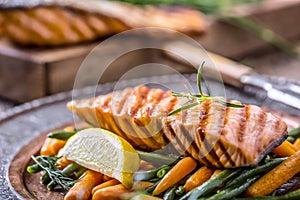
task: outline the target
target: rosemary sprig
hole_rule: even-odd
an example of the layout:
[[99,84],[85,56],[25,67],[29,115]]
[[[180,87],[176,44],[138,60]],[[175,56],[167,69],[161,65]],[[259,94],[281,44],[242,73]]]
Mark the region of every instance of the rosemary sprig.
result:
[[[170,116],[178,113],[182,111],[193,107],[207,100],[213,100],[217,101],[222,104],[226,106],[238,108],[241,108],[245,106],[242,104],[236,104],[228,102],[218,97],[214,97],[210,96],[210,94],[207,95],[203,93],[201,85],[201,80],[203,67],[205,62],[202,62],[198,70],[197,77],[197,81],[198,93],[194,94],[190,92],[186,93],[180,93],[172,91],[172,95],[176,97],[183,98],[187,98],[188,100],[184,105],[179,108],[174,110],[167,114]],[[206,86],[208,89],[207,85]]]
[[39,156],[38,159],[36,157],[32,156],[33,161],[41,167],[49,176],[51,180],[51,181],[56,183],[60,186],[65,190],[69,190],[78,180],[74,180],[64,175],[61,170],[58,170],[55,166],[56,160],[57,162],[58,157],[43,156]]

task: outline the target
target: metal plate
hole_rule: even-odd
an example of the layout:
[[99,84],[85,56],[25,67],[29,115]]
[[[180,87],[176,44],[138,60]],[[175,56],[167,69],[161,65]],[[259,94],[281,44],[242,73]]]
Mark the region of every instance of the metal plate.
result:
[[[27,145],[30,141],[44,133],[67,124],[72,123],[74,119],[72,113],[66,109],[66,102],[72,98],[72,92],[67,92],[34,101],[9,110],[7,112],[0,114],[0,195],[0,199],[25,199],[17,193],[11,185],[8,177],[10,164],[13,159],[23,146]],[[121,81],[117,83],[119,89],[123,88],[148,83],[154,84],[155,86],[160,85],[182,90],[185,81],[188,80],[192,87],[196,87],[196,74],[189,74],[184,77],[179,75],[172,75],[151,77]],[[226,86],[226,97],[229,99],[236,99],[248,104],[255,104],[265,106],[269,103],[254,96],[249,96],[233,88]],[[73,92],[73,98],[81,98],[96,92],[94,87],[89,87]],[[114,81],[113,83],[102,84],[97,87],[96,94],[105,94],[112,91],[116,85]],[[289,117],[291,124],[297,124],[293,117]],[[211,82],[209,84],[216,86],[212,88],[218,88],[218,83]],[[297,113],[295,110],[285,110],[286,112]]]

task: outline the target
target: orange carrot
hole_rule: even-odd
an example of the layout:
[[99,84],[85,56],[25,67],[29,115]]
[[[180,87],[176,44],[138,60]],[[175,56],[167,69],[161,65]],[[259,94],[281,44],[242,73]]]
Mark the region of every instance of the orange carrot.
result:
[[111,179],[111,180],[104,182],[96,186],[92,189],[92,194],[94,194],[97,190],[108,187],[119,184],[121,183],[116,179]]
[[63,130],[67,132],[73,132],[74,131],[74,127],[70,126],[68,126],[63,129]]
[[106,175],[103,175],[103,177],[102,181],[105,182],[110,180],[114,178],[111,177]]
[[93,195],[92,200],[117,200],[121,199],[121,196],[132,191],[132,190],[127,188],[122,184],[117,184],[119,185],[115,185],[108,187],[97,190]]
[[94,187],[100,183],[102,179],[102,175],[101,173],[90,170],[87,170],[83,175],[81,179],[69,190],[64,198],[64,200],[75,200],[79,199],[84,200],[88,200],[92,192],[93,187]]
[[274,149],[273,150],[272,152],[275,154],[279,157],[288,157],[294,154],[295,154],[296,150],[296,149],[290,142],[286,141],[283,142],[283,143]]
[[270,171],[259,179],[248,188],[245,193],[246,196],[263,196],[268,195],[291,178],[296,174],[300,172],[299,164],[300,162],[300,151],[297,151],[296,153],[288,158]]
[[136,181],[138,182],[134,182],[134,184],[132,188],[132,189],[136,191],[140,191],[144,190],[149,187],[153,185],[153,183],[148,181]]
[[209,168],[205,166],[203,166],[194,173],[186,182],[184,186],[184,190],[187,192],[202,184],[208,180],[209,180],[212,175],[213,175],[214,171],[212,168]]
[[211,177],[213,177],[222,172],[222,170],[218,169],[216,169],[212,175]]
[[154,195],[158,195],[165,191],[176,184],[178,182],[187,175],[195,169],[197,165],[197,162],[193,159],[190,157],[185,157],[176,164],[162,179],[158,185],[157,185],[152,194]]
[[293,143],[295,144],[293,144],[296,149],[299,150],[300,150],[300,138],[299,138]]
[[60,170],[64,169],[65,167],[74,162],[67,159],[65,158],[67,157],[62,157],[60,158],[56,161],[56,168]]
[[44,142],[40,151],[40,155],[48,155],[50,156],[57,155],[57,154],[61,148],[65,145],[66,141],[53,138],[46,138],[45,142]]

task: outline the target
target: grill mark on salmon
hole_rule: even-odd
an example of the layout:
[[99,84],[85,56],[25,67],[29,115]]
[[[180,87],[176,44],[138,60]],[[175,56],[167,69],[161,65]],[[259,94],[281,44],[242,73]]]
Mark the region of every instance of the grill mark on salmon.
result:
[[[226,107],[226,115],[224,125],[226,127],[230,127],[234,128],[238,131],[236,135],[233,139],[231,135],[232,134],[232,130],[227,128],[224,128],[221,133],[221,138],[226,138],[229,140],[236,140],[236,143],[242,143],[243,139],[244,128],[243,128],[245,121],[245,108],[235,109],[237,108],[230,107]],[[228,160],[222,159],[224,161],[223,164],[224,167],[233,164],[238,152],[238,149],[232,147],[228,149],[226,149],[222,141],[224,140],[219,141],[219,146],[221,150],[224,153],[223,157],[227,157],[225,158]],[[233,120],[229,117],[235,115],[239,115],[241,117],[237,120]],[[240,104],[240,102],[238,101],[232,101],[231,99],[230,103]]]
[[166,125],[167,131],[169,134],[167,136],[169,140],[170,140],[177,150],[178,152],[183,153],[185,152],[185,148],[177,136],[172,126],[172,122],[167,122]]
[[[165,92],[163,90],[157,89],[152,89],[148,94],[147,101],[148,101],[146,105],[144,107],[142,111],[144,112],[142,113],[146,113],[146,116],[152,116],[152,112],[153,112],[155,106],[159,105],[159,101],[160,103],[161,101],[164,97]],[[150,92],[153,91],[152,93]]]
[[[138,125],[133,125],[135,130],[139,136],[147,146],[152,146],[157,149],[161,147],[159,140],[159,134],[160,136],[159,130],[151,130],[151,123],[157,124],[157,119],[151,116],[150,113],[150,109],[153,110],[155,105],[159,103],[161,99],[157,97],[162,96],[160,93],[163,93],[163,91],[158,89],[150,89],[146,87],[145,87],[140,91],[142,91],[143,101],[142,103],[136,112],[134,116],[135,116],[135,120],[133,121]],[[136,93],[137,95],[140,93]]]
[[[197,145],[196,142],[196,138],[198,134],[198,129],[200,128],[196,125],[199,124],[199,111],[201,110],[201,106],[196,106],[185,111],[186,113],[186,117],[182,117],[183,119],[187,119],[185,121],[184,127],[185,131],[186,134],[182,136],[183,138],[183,136],[187,137],[187,140],[190,141],[189,145],[187,149],[194,158],[198,158],[199,161],[203,163],[209,164],[209,161],[203,156],[205,155],[199,155],[200,150]],[[193,131],[190,130],[193,129]],[[192,127],[194,128],[189,128]]]
[[[259,116],[258,118],[260,126],[258,126],[258,131],[264,134],[260,134],[262,135],[268,135],[263,133],[265,133],[265,132],[264,130],[266,126],[265,120],[266,121],[268,117],[266,114],[267,113],[261,112],[259,112]],[[257,143],[260,143],[261,141],[262,140],[257,140]],[[264,136],[260,139],[264,140]],[[264,146],[263,148],[265,148]]]
[[[170,113],[173,109],[174,110],[175,107],[178,101],[179,100],[175,97],[171,96],[171,100],[170,100],[165,112],[165,113],[167,116],[169,112]],[[171,94],[171,92],[167,92],[168,96],[172,95]]]
[[104,98],[97,99],[96,101],[98,100],[98,104],[93,105],[98,112],[96,112],[97,116],[101,116],[102,114],[102,118],[100,117],[98,121],[99,125],[103,124],[104,127],[107,127],[108,130],[111,130],[115,132],[120,136],[126,139],[130,142],[133,142],[133,140],[118,127],[121,127],[117,125],[112,113],[113,112],[112,105],[112,98],[113,94],[104,96]]
[[[143,86],[137,86],[136,88],[132,88],[121,91],[116,96],[103,95],[94,99],[73,101],[68,104],[69,108],[83,119],[92,124],[102,125],[128,140],[137,148],[147,150],[156,150],[164,147],[170,142],[177,151],[186,155],[190,155],[203,164],[221,168],[230,168],[253,165],[257,164],[260,160],[276,146],[280,144],[287,136],[287,127],[285,123],[274,115],[264,112],[261,108],[251,105],[247,105],[243,108],[237,108],[227,107],[216,101],[212,100],[205,101],[194,107],[171,116],[167,116],[169,110],[177,109],[186,101],[172,96],[170,92],[163,92],[157,89],[150,89]],[[150,118],[150,123],[148,128],[146,123],[137,124],[134,120],[144,118]],[[162,129],[156,127],[160,125]],[[230,101],[234,103],[239,101]],[[94,112],[96,108],[96,116]]]
[[138,118],[138,111],[140,110],[141,106],[145,104],[146,98],[147,100],[146,96],[149,91],[149,89],[145,87],[139,87],[134,89],[132,95],[130,97],[130,102],[128,111],[128,115],[132,117],[133,117],[134,121],[138,124],[138,120],[135,119]]
[[[211,107],[210,101],[207,101],[200,105],[203,106],[203,111],[201,111],[208,114],[203,116],[198,117],[200,118],[200,119],[197,137],[195,139],[196,143],[199,147],[200,151],[199,150],[200,156],[201,158],[205,158],[210,163],[212,163],[212,165],[219,167],[219,166],[215,160],[210,154],[210,148],[208,144],[207,145],[207,140],[208,138],[206,136],[207,126],[209,123],[211,119],[210,120],[209,115]],[[197,160],[199,160],[198,158]]]
[[230,155],[227,151],[222,142],[220,142],[216,145],[219,145],[220,150],[223,152],[223,157],[224,155],[225,159],[221,159],[221,156],[220,158],[221,164],[222,162],[223,167],[229,166],[233,166],[234,165],[234,161],[232,159]]
[[241,115],[239,122],[240,128],[238,132],[238,140],[241,144],[244,140],[244,134],[246,127],[247,116],[246,111],[246,106],[242,109],[240,109],[240,117]]
[[[123,107],[124,108],[118,110],[121,110],[119,114],[115,117],[114,117],[116,120],[118,125],[122,131],[122,132],[127,133],[127,135],[129,138],[135,142],[133,143],[142,148],[143,147],[147,149],[149,149],[142,139],[137,134],[132,125],[132,118],[130,118],[127,114],[127,112],[126,105],[129,105],[127,100],[125,105],[121,105],[120,102],[116,103]],[[124,95],[124,98],[127,98],[127,95]]]
[[132,89],[127,89],[120,91],[114,92],[112,95],[111,104],[111,108],[112,112],[110,116],[115,123],[115,125],[121,134],[128,138],[134,144],[138,146],[144,146],[146,149],[146,146],[142,140],[134,134],[135,132],[130,125],[129,119],[127,119],[125,115],[125,118],[124,116],[127,112],[127,105],[129,100],[128,96],[131,94],[133,89],[131,88]]

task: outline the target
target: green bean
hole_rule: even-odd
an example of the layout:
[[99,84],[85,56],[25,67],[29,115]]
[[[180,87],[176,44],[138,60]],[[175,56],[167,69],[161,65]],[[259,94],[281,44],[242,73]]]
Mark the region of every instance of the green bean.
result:
[[214,191],[218,189],[226,182],[237,175],[243,170],[241,169],[227,169],[225,170],[224,170],[220,173],[216,175],[201,185],[190,191],[180,198],[180,200],[192,199],[196,199],[199,197],[207,196],[212,194]]
[[248,170],[246,170],[239,176],[226,184],[224,188],[228,188],[241,183],[248,179],[249,178],[264,172],[266,172],[272,169],[286,159],[287,158],[276,158],[278,159],[273,159],[263,164]]
[[87,169],[83,167],[81,167],[81,168],[75,171],[74,172],[74,176],[77,178],[79,178]]
[[296,138],[292,136],[288,136],[286,140],[291,143],[294,143],[296,139],[294,139]]
[[150,162],[157,165],[168,165],[177,161],[178,163],[178,158],[171,157],[155,153],[144,152],[142,151],[137,151],[138,155],[139,155],[140,159]]
[[47,137],[52,138],[63,140],[67,140],[72,136],[78,132],[78,130],[75,130],[71,132],[65,131],[60,131],[52,132],[47,135]]
[[136,181],[150,180],[153,179],[157,178],[161,178],[171,169],[174,164],[175,163],[172,163],[168,165],[164,165],[156,169],[146,171],[136,172],[134,175],[133,179]]
[[154,183],[160,180],[162,179],[157,177],[155,178],[151,179],[148,181]]
[[178,196],[182,196],[184,194],[185,190],[184,191],[184,186],[180,185],[182,186],[177,187],[176,191],[175,192]]
[[156,177],[158,169],[154,169],[152,170],[144,171],[140,171],[135,173],[133,178],[135,182],[136,181],[140,181],[149,180],[156,178],[157,176]]
[[300,126],[296,128],[294,128],[288,131],[288,135],[291,136],[295,137],[296,138],[300,137]]
[[43,161],[43,156],[38,156],[36,157],[37,161],[41,164],[39,165],[39,164],[36,163],[31,165],[27,167],[27,171],[30,173],[37,173],[43,170],[43,169],[40,165],[46,166],[45,165],[47,164],[44,162]]
[[278,196],[266,196],[250,197],[242,198],[238,198],[235,200],[291,200],[300,199],[300,189],[297,190],[289,193],[288,193],[284,195]]
[[135,173],[133,179],[136,181],[141,181],[154,179],[159,178],[159,179],[163,177],[165,174],[167,169],[171,169],[171,166],[162,166],[162,167],[155,169],[146,171],[138,172]]
[[41,183],[45,185],[46,184],[48,184],[51,180],[51,179],[48,173],[45,172],[41,177],[40,180]]
[[51,191],[55,189],[54,188],[58,185],[55,181],[52,180],[49,184],[48,182],[47,189]]
[[32,165],[27,167],[27,171],[30,173],[37,173],[43,170],[38,164],[34,164]]
[[171,171],[169,170],[173,167],[169,166],[166,166],[157,171],[157,174],[156,174],[158,178],[163,178],[168,171]]
[[165,200],[174,200],[174,199],[176,195],[176,193],[177,185],[174,186],[170,188],[164,193],[163,198]]
[[62,170],[62,174],[68,177],[69,176],[74,172],[77,170],[81,169],[83,167],[81,166],[74,162],[75,163],[72,163],[68,165]]
[[262,177],[259,175],[257,175],[248,179],[240,185],[233,185],[233,186],[226,189],[222,189],[216,194],[206,199],[209,200],[229,200],[237,196],[242,193],[253,183],[260,177]]
[[155,183],[144,190],[145,193],[152,194],[152,193],[161,180],[159,180],[156,182]]

